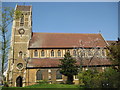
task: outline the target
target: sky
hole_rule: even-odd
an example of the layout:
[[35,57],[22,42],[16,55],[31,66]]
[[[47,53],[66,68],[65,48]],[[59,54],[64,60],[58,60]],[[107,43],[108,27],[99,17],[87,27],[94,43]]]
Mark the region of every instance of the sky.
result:
[[[32,20],[33,24],[32,29],[33,32],[39,32],[58,33],[101,33],[105,40],[117,40],[118,36],[118,2],[28,2],[30,3],[26,2],[4,2],[3,1],[2,6],[6,7],[6,6],[15,8],[15,6],[16,4],[21,5],[32,5]],[[11,26],[9,28],[11,31]]]

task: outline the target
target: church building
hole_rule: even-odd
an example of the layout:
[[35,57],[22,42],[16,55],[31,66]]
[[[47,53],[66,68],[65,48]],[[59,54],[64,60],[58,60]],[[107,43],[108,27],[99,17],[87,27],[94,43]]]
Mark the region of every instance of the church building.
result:
[[[107,52],[106,54],[108,44],[104,39],[100,33],[94,34],[90,34],[84,33],[86,34],[74,33],[36,33],[32,32],[32,6],[26,6],[16,5],[15,10],[18,10],[22,12],[22,17],[13,21],[12,31],[11,36],[11,43],[10,45],[11,47],[9,55],[8,66],[7,78],[6,78],[9,85],[9,86],[14,87],[22,87],[35,84],[40,81],[44,81],[44,80],[50,83],[65,83],[66,79],[66,76],[62,75],[59,70],[60,70],[60,62],[59,60],[64,58],[64,53],[69,52],[72,56],[74,58],[77,60],[77,64],[80,66],[81,62],[80,58],[82,58],[82,64],[83,70],[87,70],[89,68],[95,68],[100,71],[102,71],[107,67],[111,66],[111,62],[107,59]],[[79,81],[76,74],[76,76],[74,76],[74,83],[78,85]]]

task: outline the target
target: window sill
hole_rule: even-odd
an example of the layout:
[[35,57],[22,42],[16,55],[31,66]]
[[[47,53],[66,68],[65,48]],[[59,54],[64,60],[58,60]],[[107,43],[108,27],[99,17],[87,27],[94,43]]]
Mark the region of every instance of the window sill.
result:
[[34,56],[33,58],[40,58],[36,56],[37,57]]
[[56,81],[63,81],[63,79],[56,79]]

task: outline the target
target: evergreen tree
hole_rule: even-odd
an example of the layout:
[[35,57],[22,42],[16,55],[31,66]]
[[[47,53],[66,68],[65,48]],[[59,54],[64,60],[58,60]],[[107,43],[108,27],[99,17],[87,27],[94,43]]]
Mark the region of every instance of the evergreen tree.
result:
[[61,63],[60,68],[61,68],[60,73],[66,76],[67,76],[67,82],[65,83],[69,84],[73,84],[73,75],[77,75],[78,73],[78,68],[76,64],[76,60],[71,57],[73,56],[69,55],[71,54],[67,52],[64,56],[64,59],[60,59]]

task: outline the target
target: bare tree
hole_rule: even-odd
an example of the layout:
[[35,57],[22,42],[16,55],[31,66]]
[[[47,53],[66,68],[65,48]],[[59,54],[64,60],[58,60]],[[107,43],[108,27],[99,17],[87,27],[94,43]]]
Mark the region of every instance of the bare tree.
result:
[[1,58],[0,56],[1,62],[1,67],[2,77],[4,78],[3,72],[4,73],[5,72],[5,68],[7,67],[8,58],[8,54],[10,47],[9,43],[10,45],[10,39],[9,41],[10,37],[10,32],[9,28],[8,28],[10,24],[11,24],[13,20],[19,18],[20,16],[20,11],[14,11],[14,9],[9,7],[2,7],[1,10],[0,15],[3,17],[1,19],[2,23],[0,23],[0,35],[1,33],[0,38],[0,46],[1,46],[0,50]]
[[[80,61],[80,67],[79,72],[81,72],[82,71],[83,63],[84,60],[88,60],[87,66],[88,68],[90,64],[93,59],[97,57],[98,58],[102,58],[102,54],[101,56],[99,52],[101,51],[99,50],[103,51],[105,49],[103,47],[99,47],[98,45],[99,39],[97,38],[96,40],[92,41],[92,39],[88,42],[87,42],[80,40],[79,41],[78,47],[74,47],[74,48],[77,52],[76,58],[79,63]],[[86,48],[84,44],[88,44],[92,47],[89,48]]]
[[[109,46],[108,45],[108,50],[109,50],[107,55],[108,57],[112,62],[114,66],[113,65],[114,69],[116,69],[119,73],[120,71],[120,41],[118,39],[118,41],[114,43]],[[116,67],[117,66],[119,67]]]

